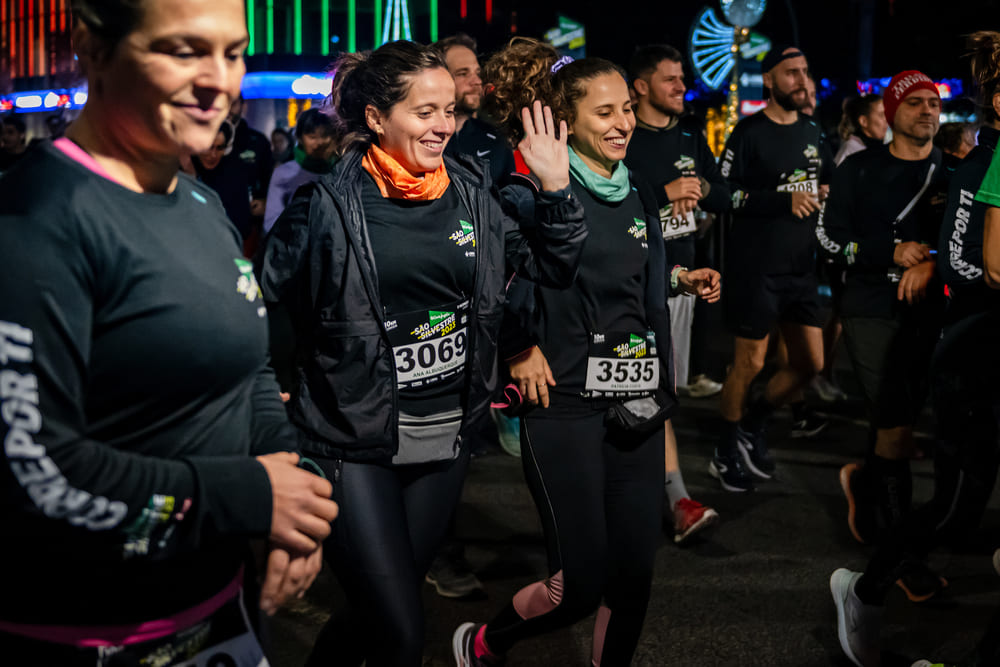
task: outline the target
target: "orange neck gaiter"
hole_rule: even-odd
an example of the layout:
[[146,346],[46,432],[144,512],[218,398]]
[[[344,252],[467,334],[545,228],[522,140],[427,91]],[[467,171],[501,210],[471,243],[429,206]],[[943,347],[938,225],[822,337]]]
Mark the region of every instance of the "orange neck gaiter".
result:
[[425,201],[440,198],[449,186],[450,180],[443,161],[435,171],[426,173],[422,178],[415,177],[386,152],[372,143],[362,160],[362,166],[374,179],[384,197],[417,201]]

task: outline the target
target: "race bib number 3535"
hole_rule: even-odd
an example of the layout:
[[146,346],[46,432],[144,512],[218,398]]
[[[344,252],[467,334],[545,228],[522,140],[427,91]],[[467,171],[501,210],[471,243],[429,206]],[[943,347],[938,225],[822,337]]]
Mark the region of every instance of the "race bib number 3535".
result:
[[591,333],[590,351],[587,362],[586,395],[592,398],[623,398],[649,395],[656,390],[659,384],[660,367],[653,333],[608,332],[610,333]]

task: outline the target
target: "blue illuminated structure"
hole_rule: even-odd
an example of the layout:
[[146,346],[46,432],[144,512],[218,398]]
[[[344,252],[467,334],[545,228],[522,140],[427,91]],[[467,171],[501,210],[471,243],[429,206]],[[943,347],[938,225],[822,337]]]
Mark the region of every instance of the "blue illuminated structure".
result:
[[[249,99],[323,99],[329,95],[332,81],[330,75],[322,72],[256,72],[245,75],[242,84],[243,97]],[[86,104],[88,94],[85,86],[77,88],[24,91],[0,96],[0,112],[28,113],[54,111],[60,109],[80,109]]]
[[[948,100],[961,97],[964,91],[964,86],[961,79],[953,78],[947,78],[934,81],[935,85],[942,100]],[[862,95],[873,94],[883,94],[883,92],[889,85],[891,81],[891,77],[885,77],[881,78],[874,78],[857,82],[857,92]]]

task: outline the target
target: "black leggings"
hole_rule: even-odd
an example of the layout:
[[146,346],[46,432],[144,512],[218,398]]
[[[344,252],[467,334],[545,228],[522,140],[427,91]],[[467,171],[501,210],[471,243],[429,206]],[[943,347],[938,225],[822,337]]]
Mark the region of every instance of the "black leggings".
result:
[[1000,406],[1000,386],[995,375],[1000,365],[1000,317],[990,312],[968,317],[948,327],[934,354],[932,365],[932,397],[940,431],[934,457],[935,487],[933,499],[897,524],[873,556],[865,572],[864,582],[859,593],[867,603],[880,603],[899,575],[899,568],[908,559],[923,559],[940,542],[965,536],[979,524],[992,493],[1000,460],[998,445],[998,410]]
[[421,593],[422,580],[446,529],[453,510],[459,499],[469,459],[467,447],[455,461],[399,466],[315,459],[334,486],[333,498],[341,509],[331,534],[324,544],[324,556],[340,582],[351,609],[336,611],[322,630],[307,664],[326,667],[333,665],[357,666],[365,660],[367,667],[420,667],[424,643],[424,614]]
[[604,427],[602,412],[571,420],[546,418],[536,412],[521,419],[522,458],[525,476],[543,524],[549,560],[549,579],[524,587],[485,629],[485,642],[494,653],[504,653],[517,641],[569,625],[585,617],[601,606],[595,631],[594,658],[597,665],[628,665],[638,643],[649,599],[656,550],[660,540],[664,454],[664,435],[662,427],[645,437],[616,436]]

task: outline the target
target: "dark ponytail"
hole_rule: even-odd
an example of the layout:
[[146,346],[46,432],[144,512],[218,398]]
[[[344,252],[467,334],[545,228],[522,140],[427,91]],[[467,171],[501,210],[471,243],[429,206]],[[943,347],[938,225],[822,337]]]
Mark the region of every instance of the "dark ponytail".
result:
[[393,106],[405,98],[409,91],[414,76],[427,69],[439,68],[448,69],[440,53],[430,47],[407,41],[388,42],[374,51],[342,54],[331,66],[335,73],[328,105],[333,112],[342,153],[354,148],[364,149],[376,140],[375,132],[368,127],[365,111],[369,104],[383,113],[388,113]]

